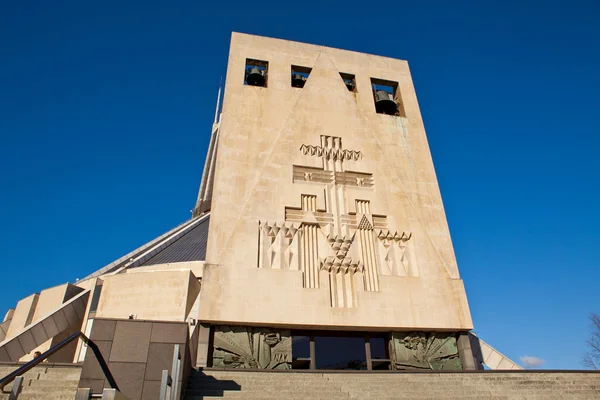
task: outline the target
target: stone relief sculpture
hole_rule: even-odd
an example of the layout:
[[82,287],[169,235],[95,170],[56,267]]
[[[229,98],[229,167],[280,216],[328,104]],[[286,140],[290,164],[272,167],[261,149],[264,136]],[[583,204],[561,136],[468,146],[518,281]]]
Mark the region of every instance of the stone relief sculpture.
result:
[[258,265],[263,268],[298,269],[298,257],[300,253],[298,234],[298,227],[293,223],[271,223],[267,221],[263,222],[259,221],[259,258]]
[[462,365],[459,357],[455,333],[399,332],[394,332],[392,335],[392,365],[393,369],[418,369],[441,370],[462,370]]
[[321,269],[329,274],[330,293],[331,305],[335,307],[356,307],[356,287],[363,284],[364,268],[362,262],[355,257],[350,257],[349,252],[354,240],[354,235],[350,236],[339,236],[330,234],[327,238],[333,255],[320,259]]
[[320,288],[322,279],[328,279],[332,307],[353,307],[357,305],[356,290],[379,291],[379,275],[416,276],[416,270],[407,244],[412,235],[408,233],[389,233],[386,215],[372,214],[370,201],[359,199],[354,200],[355,210],[347,210],[346,188],[351,186],[372,190],[375,184],[373,174],[345,170],[344,161],[359,161],[364,157],[360,151],[343,149],[341,137],[321,136],[321,146],[303,145],[299,148],[303,154],[322,158],[323,167],[293,166],[293,182],[298,182],[323,185],[325,210],[317,208],[317,196],[313,194],[301,194],[300,207],[285,207],[285,222],[273,222],[259,221],[258,231],[259,241],[258,267],[298,270],[302,271],[303,287],[308,288]]
[[346,160],[357,160],[362,159],[363,156],[361,152],[352,150],[342,149],[341,137],[321,136],[321,146],[305,145],[304,144],[299,148],[305,155],[309,154],[315,156],[322,157],[328,160],[337,160],[341,161]]
[[380,230],[377,235],[379,242],[379,250],[383,261],[381,271],[383,275],[406,276],[417,276],[415,265],[409,241],[413,233],[403,232],[391,232],[388,230]]
[[228,326],[215,326],[214,337],[213,366],[224,368],[277,369],[291,369],[292,353],[292,341],[290,331],[283,330],[279,331],[266,328],[259,328]]

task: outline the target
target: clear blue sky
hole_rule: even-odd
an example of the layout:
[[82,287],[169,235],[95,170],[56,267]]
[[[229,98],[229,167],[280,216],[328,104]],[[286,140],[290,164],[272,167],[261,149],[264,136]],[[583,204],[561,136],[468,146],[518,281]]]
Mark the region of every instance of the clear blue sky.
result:
[[437,172],[462,277],[465,282],[475,326],[479,335],[512,359],[527,355],[544,359],[546,368],[580,368],[590,311],[600,312],[600,208],[600,72],[600,4],[596,1],[391,1],[369,8],[365,2],[298,2],[102,1],[5,1],[0,12],[0,263],[2,270],[0,313],[34,291],[82,277],[189,218],[195,200],[210,131],[219,79],[225,72],[231,30],[378,54],[409,60]]

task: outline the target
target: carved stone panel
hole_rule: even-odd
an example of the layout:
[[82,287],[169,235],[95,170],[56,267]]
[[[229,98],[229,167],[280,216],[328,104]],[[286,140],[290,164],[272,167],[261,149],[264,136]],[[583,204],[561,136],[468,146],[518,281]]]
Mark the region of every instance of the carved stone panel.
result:
[[[322,158],[322,167],[293,165],[293,182],[322,186],[324,198],[318,202],[317,195],[305,193],[300,194],[300,206],[285,206],[285,221],[259,221],[258,248],[258,268],[265,268],[298,270],[302,272],[303,288],[320,288],[322,284],[328,284],[330,292],[330,303],[332,307],[357,307],[357,291],[380,292],[379,276],[383,275],[402,276],[418,276],[411,250],[411,232],[389,232],[387,215],[373,214],[371,200],[348,198],[347,187],[361,187],[368,191],[374,190],[375,182],[372,173],[345,170],[345,161],[360,161],[364,157],[360,151],[343,149],[341,137],[321,135],[321,146],[302,145],[300,149],[303,154]],[[353,201],[355,210],[348,209]]]
[[403,276],[418,276],[415,266],[414,258],[412,252],[412,242],[409,241],[412,235],[410,232],[391,232],[388,230],[380,230],[377,236],[379,240],[379,245],[380,259],[382,260],[380,272],[384,275]]
[[259,221],[259,247],[258,268],[265,268],[290,269],[298,270],[298,258],[300,251],[299,247],[300,245],[298,237],[298,227],[293,223],[272,223],[268,221]]
[[408,369],[451,370],[462,370],[462,365],[459,357],[455,333],[415,332],[394,332],[392,335],[392,356],[393,360],[392,367],[399,370]]
[[292,341],[290,331],[286,330],[275,330],[267,328],[260,328],[229,326],[215,326],[214,335],[213,367],[226,368],[259,369],[291,369],[292,353]]

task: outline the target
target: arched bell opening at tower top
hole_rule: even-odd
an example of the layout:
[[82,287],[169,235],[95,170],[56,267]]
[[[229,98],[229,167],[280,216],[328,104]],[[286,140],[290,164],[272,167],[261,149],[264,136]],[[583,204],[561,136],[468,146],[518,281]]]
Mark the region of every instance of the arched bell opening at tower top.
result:
[[250,59],[246,59],[245,74],[244,80],[244,84],[250,86],[267,87],[268,75],[268,62],[259,60]]
[[303,88],[309,76],[312,69],[308,67],[306,67],[291,65],[291,86],[295,88]]
[[376,112],[380,114],[396,116],[404,116],[400,95],[398,88],[398,83],[396,82],[373,78],[371,78],[371,82]]

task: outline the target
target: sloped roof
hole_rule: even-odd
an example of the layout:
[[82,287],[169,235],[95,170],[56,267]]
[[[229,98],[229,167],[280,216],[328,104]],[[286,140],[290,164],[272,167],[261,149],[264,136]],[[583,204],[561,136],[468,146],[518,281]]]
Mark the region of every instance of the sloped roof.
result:
[[118,273],[125,269],[167,263],[171,263],[193,261],[204,261],[205,259],[210,214],[208,213],[187,221],[172,229],[166,233],[136,249],[89,275],[82,279],[82,281],[88,279],[100,276],[106,274],[111,274]]
[[209,224],[210,218],[207,218],[185,233],[151,258],[144,262],[139,266],[145,266],[168,263],[196,261],[205,261]]

